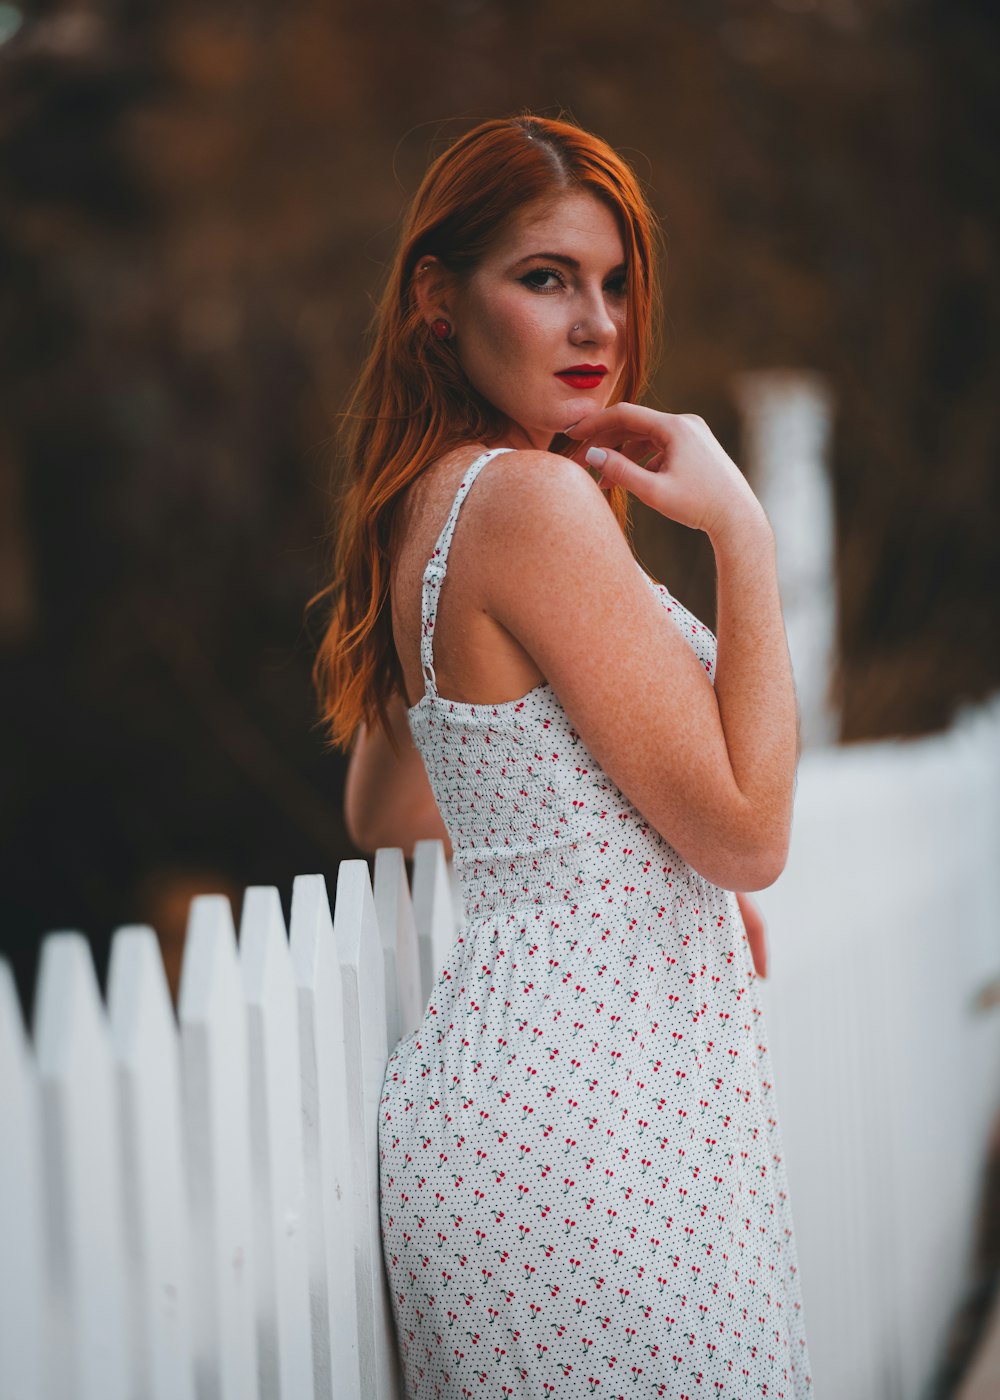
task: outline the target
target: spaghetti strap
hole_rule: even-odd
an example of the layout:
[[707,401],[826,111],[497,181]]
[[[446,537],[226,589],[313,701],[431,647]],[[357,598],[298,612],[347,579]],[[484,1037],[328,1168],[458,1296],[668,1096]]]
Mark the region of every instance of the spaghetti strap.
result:
[[421,603],[421,667],[427,695],[436,696],[437,692],[432,650],[433,636],[441,587],[447,571],[447,559],[461,504],[482,468],[495,456],[515,449],[502,447],[489,450],[474,461],[463,475],[447,518],[422,576]]

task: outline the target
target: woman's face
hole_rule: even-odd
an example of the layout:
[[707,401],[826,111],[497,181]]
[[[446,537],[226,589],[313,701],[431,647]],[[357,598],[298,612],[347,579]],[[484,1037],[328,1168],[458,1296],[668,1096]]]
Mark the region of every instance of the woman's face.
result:
[[546,449],[554,436],[592,410],[606,406],[623,367],[625,354],[626,278],[625,253],[616,218],[607,205],[588,192],[575,192],[523,208],[512,218],[486,256],[469,276],[451,285],[446,312],[453,325],[455,353],[474,388],[509,419],[508,445]]

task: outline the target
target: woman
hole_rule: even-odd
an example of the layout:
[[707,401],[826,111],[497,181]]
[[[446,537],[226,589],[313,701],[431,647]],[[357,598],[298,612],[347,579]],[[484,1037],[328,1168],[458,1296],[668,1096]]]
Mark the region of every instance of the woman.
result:
[[[640,407],[656,304],[656,224],[631,170],[604,142],[568,123],[525,116],[480,124],[436,159],[411,204],[347,422],[352,481],[342,506],[332,618],[316,671],[333,742],[353,746],[345,803],[348,828],[362,849],[446,837],[462,890],[462,924],[418,1029],[397,1045],[386,1068],[379,1126],[382,1240],[408,1397],[811,1394],[794,1236],[755,976],[763,971],[762,923],[743,892],[771,885],[786,863],[798,747],[797,710],[777,586],[773,535],[761,504],[701,419]],[[670,518],[708,534],[718,567],[718,638],[644,571],[628,544],[628,493]]]

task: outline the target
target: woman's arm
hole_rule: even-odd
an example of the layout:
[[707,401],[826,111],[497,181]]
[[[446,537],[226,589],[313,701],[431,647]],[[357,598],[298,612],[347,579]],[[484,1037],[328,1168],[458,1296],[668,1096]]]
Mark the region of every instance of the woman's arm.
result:
[[446,858],[452,854],[447,831],[437,808],[421,756],[412,739],[403,698],[394,694],[386,704],[393,733],[399,746],[399,757],[394,754],[386,736],[377,724],[371,733],[362,721],[359,727],[349,761],[344,796],[344,816],[349,838],[358,849],[369,854],[384,846],[400,846],[408,859],[412,858],[414,843],[420,839],[437,838],[443,840]]

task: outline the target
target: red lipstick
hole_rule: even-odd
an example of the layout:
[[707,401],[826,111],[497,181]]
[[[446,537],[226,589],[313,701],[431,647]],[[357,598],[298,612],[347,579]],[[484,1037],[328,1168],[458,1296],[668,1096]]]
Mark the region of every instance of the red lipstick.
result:
[[606,366],[598,365],[580,364],[556,373],[556,377],[561,379],[575,389],[590,389],[599,386],[608,372]]

